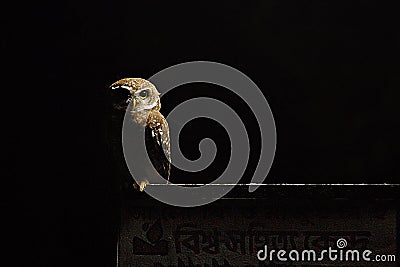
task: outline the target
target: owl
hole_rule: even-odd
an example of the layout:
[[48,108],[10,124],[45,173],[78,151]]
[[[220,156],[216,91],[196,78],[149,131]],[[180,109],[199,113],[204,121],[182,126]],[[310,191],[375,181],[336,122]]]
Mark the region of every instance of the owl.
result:
[[[169,182],[171,166],[169,127],[165,118],[160,112],[161,105],[159,96],[160,94],[152,83],[144,79],[138,78],[124,78],[114,83],[109,87],[113,90],[128,90],[128,96],[125,102],[129,104],[126,114],[127,119],[125,123],[127,128],[124,143],[131,148],[125,154],[125,158],[133,161],[132,164],[134,171],[135,180],[141,183],[135,184],[135,188],[139,187],[139,191],[143,191],[146,185],[150,183],[156,172]],[[145,140],[143,142],[143,135]]]

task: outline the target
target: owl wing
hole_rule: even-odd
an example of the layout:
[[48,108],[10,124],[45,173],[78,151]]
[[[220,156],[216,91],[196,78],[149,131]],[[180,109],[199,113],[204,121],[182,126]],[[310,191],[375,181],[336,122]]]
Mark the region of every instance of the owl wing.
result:
[[147,123],[145,129],[145,133],[146,147],[152,163],[154,167],[161,176],[167,180],[169,180],[171,167],[170,143],[169,130],[168,123],[161,113],[157,111],[153,111],[148,118]]

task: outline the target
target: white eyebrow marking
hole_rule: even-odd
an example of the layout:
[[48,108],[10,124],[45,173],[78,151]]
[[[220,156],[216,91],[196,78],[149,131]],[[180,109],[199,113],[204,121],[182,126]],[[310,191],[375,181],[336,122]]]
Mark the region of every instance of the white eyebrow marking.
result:
[[129,90],[130,90],[132,89],[128,86],[122,85],[119,87]]

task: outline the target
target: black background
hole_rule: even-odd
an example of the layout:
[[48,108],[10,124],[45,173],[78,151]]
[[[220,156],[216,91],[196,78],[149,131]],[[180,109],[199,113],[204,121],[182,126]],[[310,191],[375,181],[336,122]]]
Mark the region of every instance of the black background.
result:
[[[14,241],[9,247],[15,254],[12,258],[15,266],[22,266],[21,261],[26,260],[33,266],[112,266],[115,259],[115,237],[118,213],[118,179],[115,175],[113,158],[109,150],[110,141],[107,137],[109,97],[107,87],[117,79],[125,77],[147,77],[174,64],[196,60],[215,61],[233,66],[248,75],[263,91],[274,114],[278,136],[276,156],[267,183],[399,183],[399,124],[398,55],[399,39],[396,8],[380,1],[345,1],[340,3],[323,1],[268,1],[246,2],[217,1],[213,3],[191,2],[176,4],[152,1],[106,2],[99,1],[94,3],[52,1],[45,3],[16,4],[1,12],[1,21],[4,28],[1,42],[5,67],[2,99],[4,131],[8,133],[4,143],[7,155],[5,175],[12,185],[3,186],[6,192],[4,206],[10,203],[17,205],[4,220],[14,224],[9,218],[22,215],[16,231],[8,231]],[[170,102],[162,106],[167,111],[177,98],[170,97]]]

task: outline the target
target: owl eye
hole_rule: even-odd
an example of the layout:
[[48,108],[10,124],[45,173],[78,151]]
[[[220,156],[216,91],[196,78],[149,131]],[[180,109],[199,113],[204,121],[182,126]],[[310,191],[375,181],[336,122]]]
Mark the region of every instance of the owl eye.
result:
[[140,97],[142,98],[146,98],[148,95],[148,93],[145,89],[143,92],[142,90],[139,94]]

